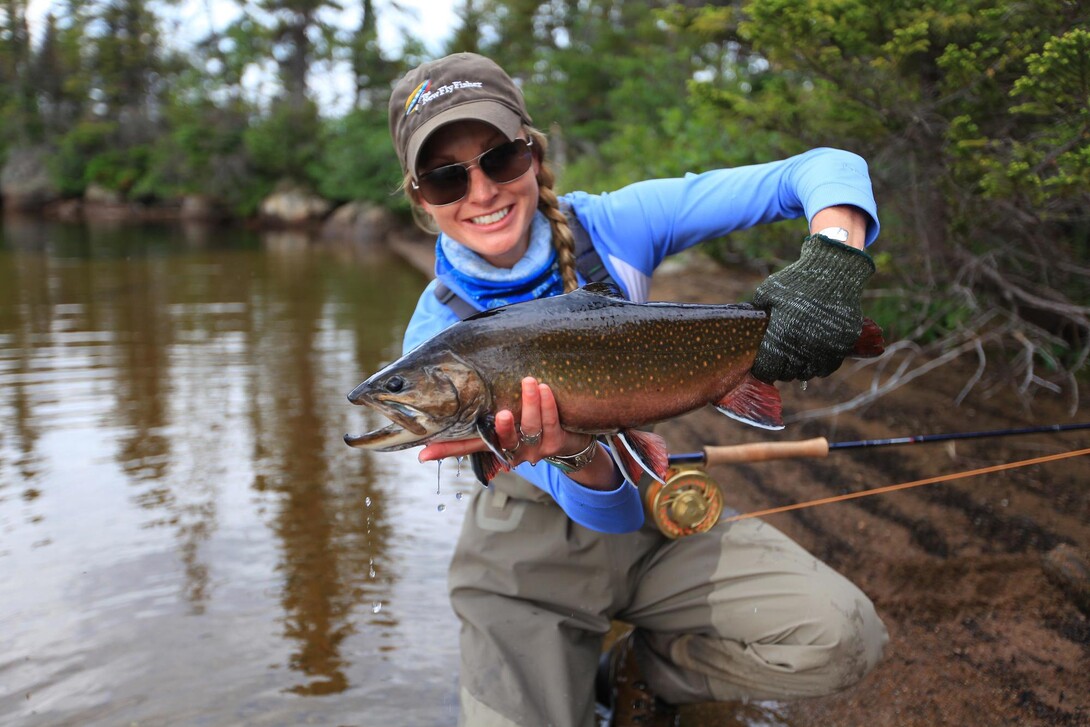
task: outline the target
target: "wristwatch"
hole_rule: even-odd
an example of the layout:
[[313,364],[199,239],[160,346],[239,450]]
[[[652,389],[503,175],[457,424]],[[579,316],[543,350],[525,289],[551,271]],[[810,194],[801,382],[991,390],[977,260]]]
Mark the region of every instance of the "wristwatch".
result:
[[823,236],[837,242],[843,243],[847,243],[849,236],[849,231],[842,227],[827,227],[815,233],[817,235]]

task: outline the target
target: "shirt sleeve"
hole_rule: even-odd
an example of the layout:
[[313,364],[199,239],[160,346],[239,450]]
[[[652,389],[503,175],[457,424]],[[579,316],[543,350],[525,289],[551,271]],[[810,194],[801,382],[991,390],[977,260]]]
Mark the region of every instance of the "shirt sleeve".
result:
[[760,224],[805,216],[809,220],[822,209],[836,205],[855,205],[869,216],[866,245],[878,236],[879,223],[867,165],[859,155],[838,149],[820,148],[779,161],[706,172],[678,178],[641,181],[614,192],[595,195],[574,192],[568,199],[591,236],[606,253],[649,276],[665,257],[703,241]]
[[551,465],[542,462],[535,465],[524,463],[515,468],[515,472],[549,494],[573,521],[590,529],[610,533],[621,533],[636,530],[644,523],[644,512],[638,489],[625,480],[616,489],[604,491],[584,487]]

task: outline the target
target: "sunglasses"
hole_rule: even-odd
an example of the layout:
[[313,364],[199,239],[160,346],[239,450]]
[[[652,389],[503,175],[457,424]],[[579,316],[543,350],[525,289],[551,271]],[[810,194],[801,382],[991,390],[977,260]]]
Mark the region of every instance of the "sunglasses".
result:
[[444,206],[460,201],[468,193],[470,168],[476,166],[495,183],[502,184],[513,182],[522,176],[530,169],[533,157],[531,149],[532,140],[516,139],[487,150],[471,160],[442,166],[420,175],[412,184],[413,189],[419,192],[425,201],[435,206]]

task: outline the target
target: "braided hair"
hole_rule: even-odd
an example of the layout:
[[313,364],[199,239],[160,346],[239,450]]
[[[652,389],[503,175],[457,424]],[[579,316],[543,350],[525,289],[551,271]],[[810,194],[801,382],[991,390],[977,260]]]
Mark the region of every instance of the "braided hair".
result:
[[[555,174],[546,159],[548,140],[544,133],[534,127],[524,127],[533,142],[534,153],[538,155],[539,167],[537,178],[539,189],[538,208],[550,223],[552,242],[557,254],[557,261],[565,292],[571,292],[579,288],[576,273],[575,240],[566,216],[560,208],[558,196],[554,190]],[[401,185],[410,201],[413,219],[419,228],[430,234],[438,234],[439,230],[434,220],[422,207],[418,194],[412,190],[413,171],[407,171]]]

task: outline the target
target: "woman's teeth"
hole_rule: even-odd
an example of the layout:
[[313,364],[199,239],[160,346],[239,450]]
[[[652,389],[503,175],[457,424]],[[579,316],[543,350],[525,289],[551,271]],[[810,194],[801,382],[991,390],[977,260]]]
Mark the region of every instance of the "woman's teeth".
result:
[[474,224],[483,225],[491,224],[497,222],[507,216],[511,208],[505,208],[492,214],[471,218],[471,220]]

